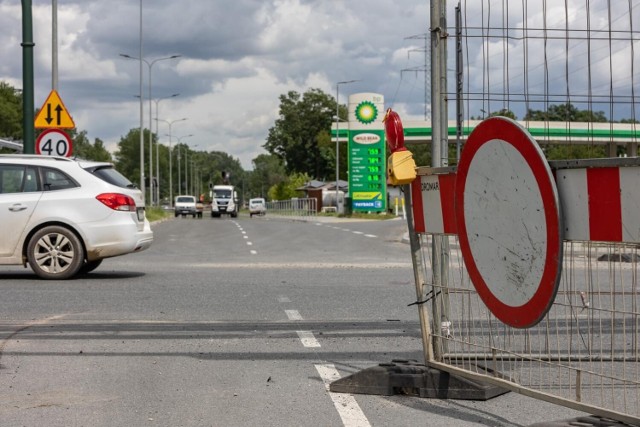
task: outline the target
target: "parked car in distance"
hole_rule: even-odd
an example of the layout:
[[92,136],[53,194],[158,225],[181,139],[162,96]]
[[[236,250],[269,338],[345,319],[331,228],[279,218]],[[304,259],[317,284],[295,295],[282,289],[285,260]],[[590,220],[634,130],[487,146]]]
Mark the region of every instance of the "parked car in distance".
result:
[[38,276],[45,279],[68,279],[79,273],[87,273],[98,267],[105,258],[123,255],[147,249],[153,243],[153,233],[146,218],[142,192],[109,163],[85,161],[52,156],[0,154],[0,223],[4,232],[0,243],[0,265],[29,265]]
[[197,215],[196,202],[196,197],[189,195],[180,195],[176,196],[174,206],[174,216],[176,217],[180,215],[182,216],[191,215],[194,219]]
[[266,202],[264,198],[252,198],[249,202],[249,208],[250,218],[254,215],[261,215],[261,216],[266,214]]

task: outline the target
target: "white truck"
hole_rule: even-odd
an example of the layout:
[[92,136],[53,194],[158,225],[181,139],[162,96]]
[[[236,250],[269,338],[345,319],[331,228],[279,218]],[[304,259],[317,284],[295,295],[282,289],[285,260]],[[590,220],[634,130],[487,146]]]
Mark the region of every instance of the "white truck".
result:
[[217,218],[224,214],[229,215],[234,218],[238,216],[239,207],[238,206],[238,195],[233,185],[214,185],[211,189],[211,218]]

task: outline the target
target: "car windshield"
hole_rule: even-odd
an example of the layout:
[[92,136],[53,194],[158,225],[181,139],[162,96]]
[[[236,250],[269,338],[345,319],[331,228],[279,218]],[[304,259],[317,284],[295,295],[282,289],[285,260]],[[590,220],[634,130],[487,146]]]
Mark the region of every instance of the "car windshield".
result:
[[177,200],[178,203],[190,203],[195,201],[196,200],[192,197],[182,196],[184,197],[178,197]]
[[231,190],[225,189],[215,189],[214,192],[214,194],[216,198],[229,199],[231,198]]

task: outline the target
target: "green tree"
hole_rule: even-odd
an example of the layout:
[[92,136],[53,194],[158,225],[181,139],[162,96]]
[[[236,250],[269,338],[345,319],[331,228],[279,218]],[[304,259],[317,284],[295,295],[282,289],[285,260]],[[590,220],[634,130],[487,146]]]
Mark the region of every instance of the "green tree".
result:
[[252,160],[253,170],[249,175],[249,181],[248,192],[252,195],[263,197],[267,197],[268,190],[273,186],[285,181],[287,178],[284,166],[281,159],[277,156],[269,154],[261,154]]
[[271,187],[268,192],[268,196],[269,200],[287,200],[295,197],[299,197],[300,193],[296,189],[305,185],[310,179],[309,175],[305,173],[296,173],[298,172],[292,174],[285,180]]
[[78,132],[77,129],[73,129],[67,132],[71,138],[73,146],[72,156],[87,160],[111,162],[113,161],[111,154],[106,149],[103,142],[97,137],[94,144],[91,143],[87,137],[87,132],[85,131]]
[[280,105],[279,116],[274,125],[269,131],[266,143],[262,146],[270,153],[276,155],[284,160],[286,171],[290,173],[295,172],[306,173],[312,176],[320,178],[332,175],[336,160],[331,158],[327,150],[321,145],[325,141],[319,135],[331,128],[332,118],[335,113],[336,102],[334,98],[318,89],[310,89],[301,96],[298,92],[292,91],[280,96]]
[[[503,108],[503,109],[492,112],[487,115],[487,117],[501,116],[510,118],[517,121],[517,117],[515,113],[509,109]],[[471,115],[470,120],[482,120],[486,117],[480,116],[476,117],[472,116]]]
[[550,145],[546,144],[542,146],[545,156],[549,160],[559,160],[578,159],[599,158],[606,157],[606,147],[602,145],[594,145],[572,144],[563,145],[556,144]]
[[[118,149],[114,155],[116,168],[121,173],[140,188],[140,132],[139,128],[133,128],[118,142]],[[146,136],[144,141],[147,141]]]
[[22,92],[17,90],[5,82],[0,82],[0,138],[11,140],[22,140]]
[[594,112],[590,110],[580,110],[570,103],[565,104],[551,105],[547,111],[539,110],[528,110],[523,120],[536,121],[556,121],[579,122],[606,122],[608,121],[603,111]]

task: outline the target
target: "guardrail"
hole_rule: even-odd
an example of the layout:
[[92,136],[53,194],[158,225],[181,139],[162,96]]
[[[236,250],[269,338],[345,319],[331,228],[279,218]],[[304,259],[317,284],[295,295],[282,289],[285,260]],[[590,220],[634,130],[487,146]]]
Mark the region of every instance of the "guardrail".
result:
[[295,199],[277,201],[267,202],[267,211],[269,215],[275,215],[297,217],[302,217],[317,216],[317,200],[313,198],[299,198]]

